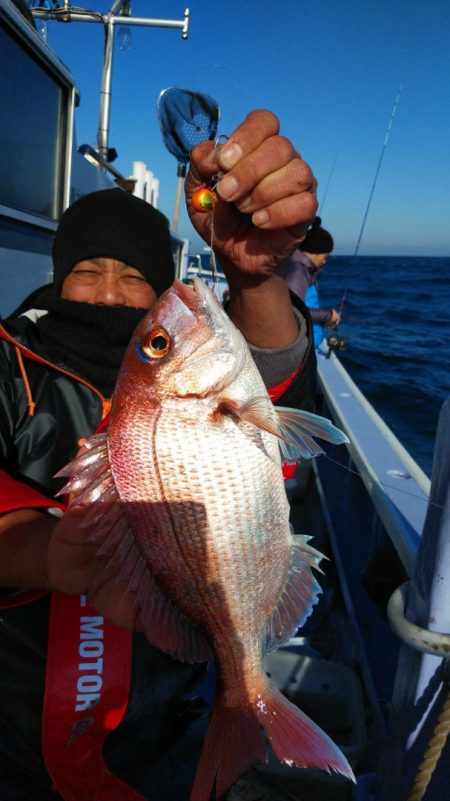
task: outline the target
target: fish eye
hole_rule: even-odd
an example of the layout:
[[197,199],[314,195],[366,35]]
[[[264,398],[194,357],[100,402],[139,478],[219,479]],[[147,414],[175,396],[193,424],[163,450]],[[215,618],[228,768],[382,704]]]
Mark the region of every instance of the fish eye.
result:
[[170,335],[161,326],[156,327],[150,332],[142,346],[142,352],[147,358],[156,359],[160,359],[167,355],[170,351],[172,346],[172,341]]

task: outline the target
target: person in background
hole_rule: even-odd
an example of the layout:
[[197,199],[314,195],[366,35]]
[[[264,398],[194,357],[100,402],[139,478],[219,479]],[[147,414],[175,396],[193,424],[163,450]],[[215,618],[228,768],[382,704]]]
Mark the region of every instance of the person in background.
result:
[[[107,425],[110,400],[124,351],[136,325],[175,278],[167,219],[153,207],[117,188],[88,194],[71,205],[61,217],[53,246],[53,284],[34,292],[0,328],[0,795],[2,801],[55,801],[62,799],[140,801],[144,798],[185,801],[188,797],[204,728],[203,709],[185,697],[199,679],[199,667],[180,662],[152,647],[136,628],[137,612],[132,593],[124,592],[110,565],[100,586],[93,586],[98,548],[82,532],[76,540],[58,523],[65,505],[54,497],[64,481],[53,476],[75,456],[83,440]],[[196,231],[215,249],[230,287],[229,315],[245,337],[274,402],[313,409],[316,367],[309,316],[303,302],[290,296],[286,282],[275,270],[304,237],[317,208],[315,178],[286,138],[279,136],[279,120],[269,111],[251,112],[220,149],[208,140],[193,149],[185,188],[188,211]],[[198,187],[210,184],[219,172],[213,234],[211,214],[194,211],[190,200]]]
[[284,268],[289,289],[304,301],[309,309],[313,322],[315,347],[318,348],[323,338],[323,328],[333,328],[338,326],[341,318],[337,309],[320,307],[319,301],[317,280],[320,273],[325,267],[329,254],[332,252],[334,244],[331,234],[321,226],[321,218],[316,216],[305,238],[287,261]]

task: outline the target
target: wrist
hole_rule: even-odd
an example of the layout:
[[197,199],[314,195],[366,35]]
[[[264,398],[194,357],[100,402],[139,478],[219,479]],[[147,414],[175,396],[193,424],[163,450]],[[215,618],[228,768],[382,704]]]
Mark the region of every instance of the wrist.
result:
[[230,283],[230,316],[249,344],[262,348],[277,349],[290,346],[298,337],[299,329],[290,299],[289,291],[285,279],[278,275],[273,274],[269,276],[253,276],[242,282]]

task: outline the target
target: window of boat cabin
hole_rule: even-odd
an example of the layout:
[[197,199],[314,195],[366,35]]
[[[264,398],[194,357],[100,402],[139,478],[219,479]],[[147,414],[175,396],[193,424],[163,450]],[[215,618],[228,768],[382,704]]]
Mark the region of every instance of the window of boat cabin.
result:
[[0,21],[0,74],[5,77],[0,83],[0,204],[53,219],[58,219],[61,212],[61,195],[63,180],[63,157],[66,135],[65,126],[67,102],[67,90],[51,73],[13,32]]

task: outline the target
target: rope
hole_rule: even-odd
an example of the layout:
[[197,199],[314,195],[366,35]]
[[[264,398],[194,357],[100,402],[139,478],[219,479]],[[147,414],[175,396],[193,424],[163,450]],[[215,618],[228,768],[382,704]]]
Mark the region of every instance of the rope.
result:
[[36,405],[33,400],[31,387],[28,378],[23,358],[24,355],[41,364],[45,365],[58,372],[76,381],[91,390],[100,400],[102,407],[102,420],[110,410],[111,406],[111,400],[105,398],[95,386],[85,379],[66,369],[57,365],[33,351],[11,335],[0,322],[0,339],[2,338],[14,347],[17,357],[19,367],[25,386],[28,404],[29,415],[34,416],[35,409]]
[[446,700],[441,711],[437,724],[435,728],[416,775],[413,786],[408,796],[407,801],[422,801],[432,776],[440,757],[450,730],[450,688]]
[[34,416],[35,409],[36,405],[33,399],[32,392],[23,360],[22,355],[18,346],[15,346],[15,350],[17,359],[19,366],[20,371],[24,384],[27,398],[28,410],[30,417]]

